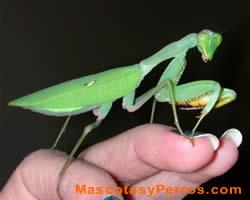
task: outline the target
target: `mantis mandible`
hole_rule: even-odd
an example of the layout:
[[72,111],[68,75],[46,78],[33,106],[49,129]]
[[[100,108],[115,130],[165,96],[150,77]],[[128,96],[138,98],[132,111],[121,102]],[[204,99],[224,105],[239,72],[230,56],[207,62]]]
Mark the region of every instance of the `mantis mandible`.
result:
[[[166,46],[151,56],[138,63],[129,66],[116,68],[99,73],[86,76],[59,84],[33,93],[12,101],[7,105],[22,107],[42,114],[56,116],[67,116],[66,120],[55,142],[52,147],[54,149],[66,128],[71,116],[91,111],[97,116],[96,121],[86,126],[85,127],[81,136],[75,145],[63,167],[59,175],[61,179],[65,171],[70,164],[75,153],[89,132],[100,125],[111,109],[113,102],[119,98],[123,98],[122,107],[132,113],[138,109],[152,97],[155,97],[156,101],[163,102],[169,102],[172,106],[175,124],[181,135],[185,136],[180,126],[176,110],[176,105],[188,106],[192,109],[202,109],[201,115],[193,129],[194,132],[202,120],[213,108],[222,106],[234,100],[237,94],[232,90],[221,88],[219,83],[212,81],[197,81],[177,86],[179,80],[186,66],[186,54],[189,49],[197,47],[202,56],[202,59],[206,62],[212,60],[214,53],[222,40],[222,35],[209,30],[204,30],[198,33],[191,33],[181,39]],[[135,99],[135,91],[140,85],[144,77],[148,74],[160,63],[171,58],[173,58],[161,76],[157,85],[140,96]]]

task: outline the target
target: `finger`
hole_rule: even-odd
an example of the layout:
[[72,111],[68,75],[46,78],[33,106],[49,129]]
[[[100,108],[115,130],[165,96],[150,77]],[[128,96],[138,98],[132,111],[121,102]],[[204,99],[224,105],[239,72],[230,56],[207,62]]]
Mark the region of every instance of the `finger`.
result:
[[[182,199],[194,189],[198,186],[207,181],[215,177],[223,174],[229,170],[236,163],[238,156],[238,152],[237,148],[240,144],[242,139],[241,133],[237,131],[226,132],[231,136],[230,137],[224,136],[221,140],[220,146],[216,152],[212,161],[205,167],[197,171],[189,173],[183,173],[169,172],[163,171],[138,183],[132,186],[135,188],[151,188],[155,187],[154,193],[149,192],[143,195],[137,195],[139,194],[132,195],[135,200],[149,200],[147,199],[163,200],[167,199],[170,200],[174,199],[175,200]],[[184,185],[184,190],[178,189],[180,190],[166,190],[166,187],[175,188],[183,188]]]
[[121,182],[130,183],[136,182],[144,178],[152,175],[162,170],[172,170],[180,172],[188,172],[196,170],[204,166],[212,159],[214,152],[213,146],[208,137],[198,138],[195,141],[195,146],[191,145],[190,141],[183,137],[181,137],[175,133],[171,132],[171,128],[161,125],[145,125],[137,127],[115,137],[95,145],[87,149],[80,154],[79,157],[107,171],[115,177]]
[[[59,199],[56,189],[58,180],[58,175],[67,157],[67,155],[61,152],[48,150],[40,150],[26,157],[23,162],[19,165],[1,192],[1,199],[10,200],[14,199],[37,200],[52,200]],[[107,196],[106,191],[107,192],[106,188],[116,188],[116,184],[109,174],[100,169],[80,160],[75,160],[69,167],[66,172],[60,185],[60,194],[63,199],[72,200],[80,199],[83,200],[103,200],[104,197]],[[95,189],[100,186],[104,190],[98,194],[95,191],[91,194],[82,190],[82,186],[91,187]]]
[[214,177],[219,176],[225,173],[230,169],[231,169],[233,165],[237,162],[238,158],[238,153],[239,155],[238,148],[242,141],[242,135],[238,130],[234,129],[230,129],[224,133],[222,138],[220,140],[220,145],[219,149],[215,153],[213,161],[211,162],[205,167],[199,170],[196,174],[196,176],[191,177],[195,179],[197,182],[201,183],[205,182]]

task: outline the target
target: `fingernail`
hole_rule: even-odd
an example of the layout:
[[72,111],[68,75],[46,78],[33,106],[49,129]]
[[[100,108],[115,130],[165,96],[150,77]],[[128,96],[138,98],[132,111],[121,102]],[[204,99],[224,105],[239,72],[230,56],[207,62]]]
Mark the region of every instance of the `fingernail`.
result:
[[121,200],[121,199],[113,195],[111,195],[104,197],[104,199],[102,200]]
[[230,129],[229,129],[223,133],[224,134],[220,137],[222,138],[226,138],[232,141],[236,146],[237,147],[239,147],[242,142],[243,138],[242,134],[241,133],[238,129],[232,128]]
[[204,137],[208,138],[213,147],[214,150],[217,150],[219,146],[219,140],[215,135],[209,134],[200,134],[202,135],[198,135],[193,138],[199,138]]

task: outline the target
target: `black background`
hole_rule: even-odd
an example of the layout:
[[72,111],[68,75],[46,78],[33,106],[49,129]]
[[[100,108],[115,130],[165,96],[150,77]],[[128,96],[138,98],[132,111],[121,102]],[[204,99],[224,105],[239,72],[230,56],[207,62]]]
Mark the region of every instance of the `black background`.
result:
[[[234,89],[238,94],[237,100],[228,106],[213,111],[204,121],[198,130],[215,133],[218,137],[228,128],[235,127],[241,130],[244,136],[243,144],[239,147],[240,153],[239,161],[229,172],[205,184],[206,187],[219,186],[242,186],[244,195],[228,196],[220,199],[246,199],[249,180],[249,132],[250,66],[250,6],[242,1],[179,1],[130,1],[95,1],[87,1],[1,1],[0,6],[0,128],[0,187],[2,187],[19,162],[28,154],[37,149],[50,147],[54,140],[65,118],[51,117],[16,108],[7,107],[8,101],[54,84],[89,74],[99,72],[119,66],[124,66],[138,62],[169,43],[182,37],[191,32],[197,32],[206,28],[222,33],[224,39],[212,62],[205,64],[201,59],[200,53],[195,48],[187,54],[188,65],[181,80],[182,83],[196,80],[209,79],[219,81],[222,86]],[[91,134],[81,148],[86,147],[141,124],[148,123],[151,103],[148,103],[138,111],[132,114],[122,110],[120,99],[114,105],[104,124]],[[64,137],[59,145],[60,150],[70,151],[85,124],[94,121],[92,113],[75,116],[72,120]],[[150,74],[147,77],[136,92],[140,94],[155,85],[168,62],[164,62]],[[174,125],[170,106],[166,104],[160,104],[157,108],[156,122]],[[195,121],[194,115],[198,113],[179,111],[182,126],[190,130]],[[199,199],[208,199],[199,195]]]

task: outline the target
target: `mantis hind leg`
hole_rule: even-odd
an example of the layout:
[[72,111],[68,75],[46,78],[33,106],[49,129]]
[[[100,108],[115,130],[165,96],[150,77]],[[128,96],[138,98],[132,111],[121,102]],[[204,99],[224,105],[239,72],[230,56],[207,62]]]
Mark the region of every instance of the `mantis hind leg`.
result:
[[52,147],[51,148],[51,149],[55,149],[55,148],[57,145],[61,137],[65,131],[66,128],[68,124],[71,117],[72,116],[68,116],[65,121],[56,139]]
[[112,106],[112,103],[108,103],[100,106],[98,109],[94,110],[94,114],[98,116],[95,122],[90,124],[86,126],[85,127],[80,138],[78,140],[65,163],[64,164],[59,174],[59,178],[57,186],[57,192],[60,198],[61,198],[59,190],[61,181],[67,169],[72,162],[75,154],[86,137],[91,131],[100,125],[109,112]]
[[[67,126],[69,122],[69,121],[73,115],[87,112],[92,110],[96,108],[96,106],[92,106],[90,107],[82,108],[78,110],[71,112],[67,113],[63,113],[62,117],[63,116],[67,116],[67,117],[57,137],[52,147],[51,148],[51,149],[55,149],[55,148],[57,145],[60,139],[65,131]],[[59,114],[58,116],[60,116]]]

